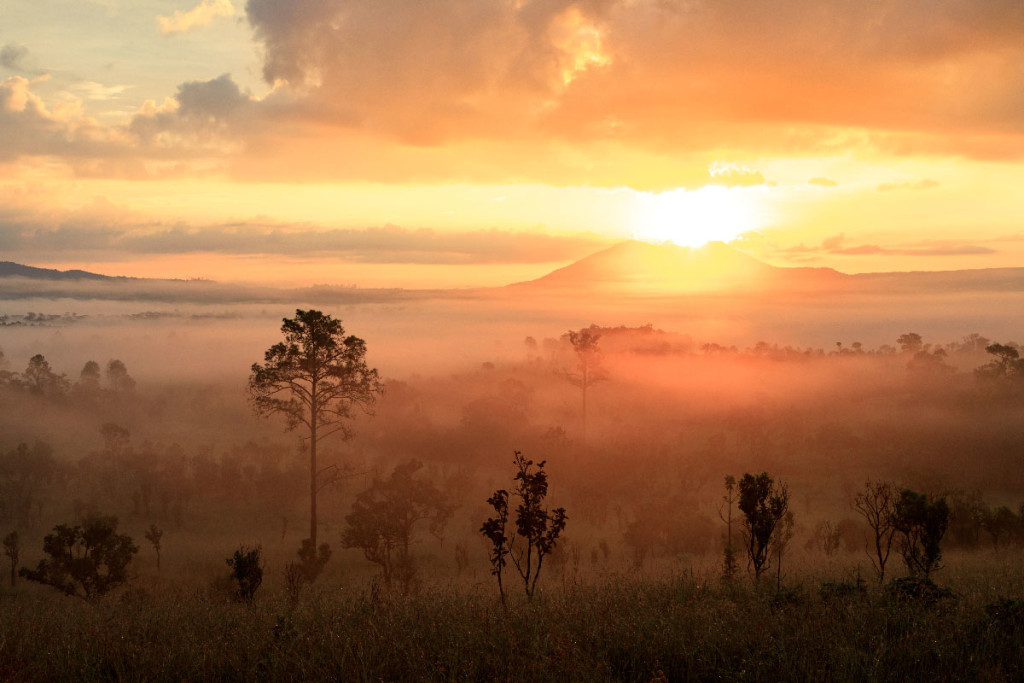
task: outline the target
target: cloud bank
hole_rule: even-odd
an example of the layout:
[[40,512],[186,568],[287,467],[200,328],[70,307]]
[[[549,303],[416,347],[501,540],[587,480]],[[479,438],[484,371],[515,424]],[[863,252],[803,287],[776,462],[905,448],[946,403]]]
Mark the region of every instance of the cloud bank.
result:
[[[126,126],[106,130],[43,107],[5,104],[0,158],[47,155],[63,157],[83,174],[195,173],[211,167],[240,179],[350,180],[628,185],[642,190],[712,182],[689,172],[721,159],[871,150],[893,155],[950,154],[986,159],[1020,159],[1024,154],[1024,8],[1017,0],[893,0],[882,3],[763,2],[756,0],[397,0],[247,0],[244,11],[261,54],[265,96],[244,92],[229,74],[184,82],[166,102],[148,102]],[[205,0],[190,10],[159,18],[163,33],[183,32],[236,12],[230,0]],[[728,184],[760,184],[764,178],[734,174],[717,179]],[[19,48],[4,46],[0,60],[20,64]],[[23,94],[31,87],[8,80],[3,87]]]

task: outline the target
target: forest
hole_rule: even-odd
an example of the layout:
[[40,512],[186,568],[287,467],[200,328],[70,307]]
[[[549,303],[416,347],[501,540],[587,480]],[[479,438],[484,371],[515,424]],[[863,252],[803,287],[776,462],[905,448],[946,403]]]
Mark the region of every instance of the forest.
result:
[[368,365],[368,344],[329,314],[300,310],[263,336],[265,350],[208,379],[173,378],[129,365],[113,334],[103,356],[83,357],[72,367],[54,367],[43,353],[0,358],[0,531],[10,565],[0,655],[4,678],[131,678],[576,679],[641,680],[807,678],[857,680],[947,674],[950,679],[1012,680],[1024,674],[1024,469],[1024,364],[1018,344],[973,333],[945,342],[898,330],[890,343],[871,348],[852,340],[826,348],[720,344],[649,326],[592,326],[506,344],[492,360],[389,378]]

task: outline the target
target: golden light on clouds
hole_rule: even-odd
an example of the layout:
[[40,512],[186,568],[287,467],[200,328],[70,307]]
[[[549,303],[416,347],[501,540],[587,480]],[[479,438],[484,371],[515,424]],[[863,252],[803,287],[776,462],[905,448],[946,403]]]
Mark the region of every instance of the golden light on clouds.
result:
[[745,0],[478,0],[316,0],[165,0],[156,12],[151,4],[54,0],[46,12],[33,0],[6,0],[0,55],[0,197],[23,197],[0,210],[0,246],[26,262],[38,255],[20,236],[47,226],[50,264],[75,245],[74,208],[99,198],[142,225],[186,224],[202,232],[227,222],[366,231],[392,225],[406,232],[486,234],[488,230],[625,237],[693,244],[759,232],[759,257],[772,262],[829,265],[846,270],[1004,266],[1024,261],[1024,209],[1018,188],[1024,183],[1023,15],[1018,4],[994,0],[955,0],[937,5],[914,0],[862,4],[798,1],[779,5]]
[[594,24],[575,6],[571,6],[556,20],[552,28],[552,42],[565,56],[565,62],[562,67],[562,83],[567,86],[581,73],[589,68],[608,65],[611,61],[611,56],[604,51],[601,30]]

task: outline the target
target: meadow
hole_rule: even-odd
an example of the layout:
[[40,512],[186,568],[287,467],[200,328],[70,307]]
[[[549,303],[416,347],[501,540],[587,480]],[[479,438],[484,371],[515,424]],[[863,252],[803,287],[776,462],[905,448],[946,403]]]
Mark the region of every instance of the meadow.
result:
[[319,585],[294,608],[271,586],[251,604],[238,604],[214,588],[190,589],[151,579],[94,603],[34,590],[4,591],[0,630],[0,665],[5,679],[16,680],[629,680],[800,680],[879,681],[915,680],[1012,681],[1024,676],[1024,602],[1006,597],[1024,595],[1020,551],[983,558],[966,558],[945,570],[941,581],[952,588],[952,595],[933,602],[901,599],[873,585],[839,580],[811,570],[787,581],[782,593],[772,585],[755,586],[745,579],[724,585],[716,575],[683,570],[654,576],[630,573],[551,588],[529,602],[515,598],[504,611],[493,586],[438,585],[407,596],[386,595],[369,589]]

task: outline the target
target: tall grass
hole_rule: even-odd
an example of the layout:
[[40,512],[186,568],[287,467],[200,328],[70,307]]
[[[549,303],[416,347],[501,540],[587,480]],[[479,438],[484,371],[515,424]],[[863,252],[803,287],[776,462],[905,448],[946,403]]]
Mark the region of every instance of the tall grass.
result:
[[742,581],[729,585],[697,576],[655,578],[621,577],[538,595],[532,602],[513,600],[507,613],[492,590],[437,586],[405,598],[319,586],[291,610],[284,596],[265,590],[252,605],[235,604],[213,591],[177,589],[164,584],[132,588],[90,603],[29,586],[3,594],[0,615],[0,678],[18,680],[261,680],[338,679],[360,681],[401,680],[652,680],[659,671],[670,680],[823,680],[846,681],[921,680],[1021,680],[1024,676],[1024,609],[1017,603],[997,613],[985,607],[1001,599],[1024,596],[1024,570],[993,567],[995,581],[982,569],[966,570],[951,583],[955,596],[932,605],[897,599],[883,589],[848,584],[827,586],[809,576],[780,593]]

